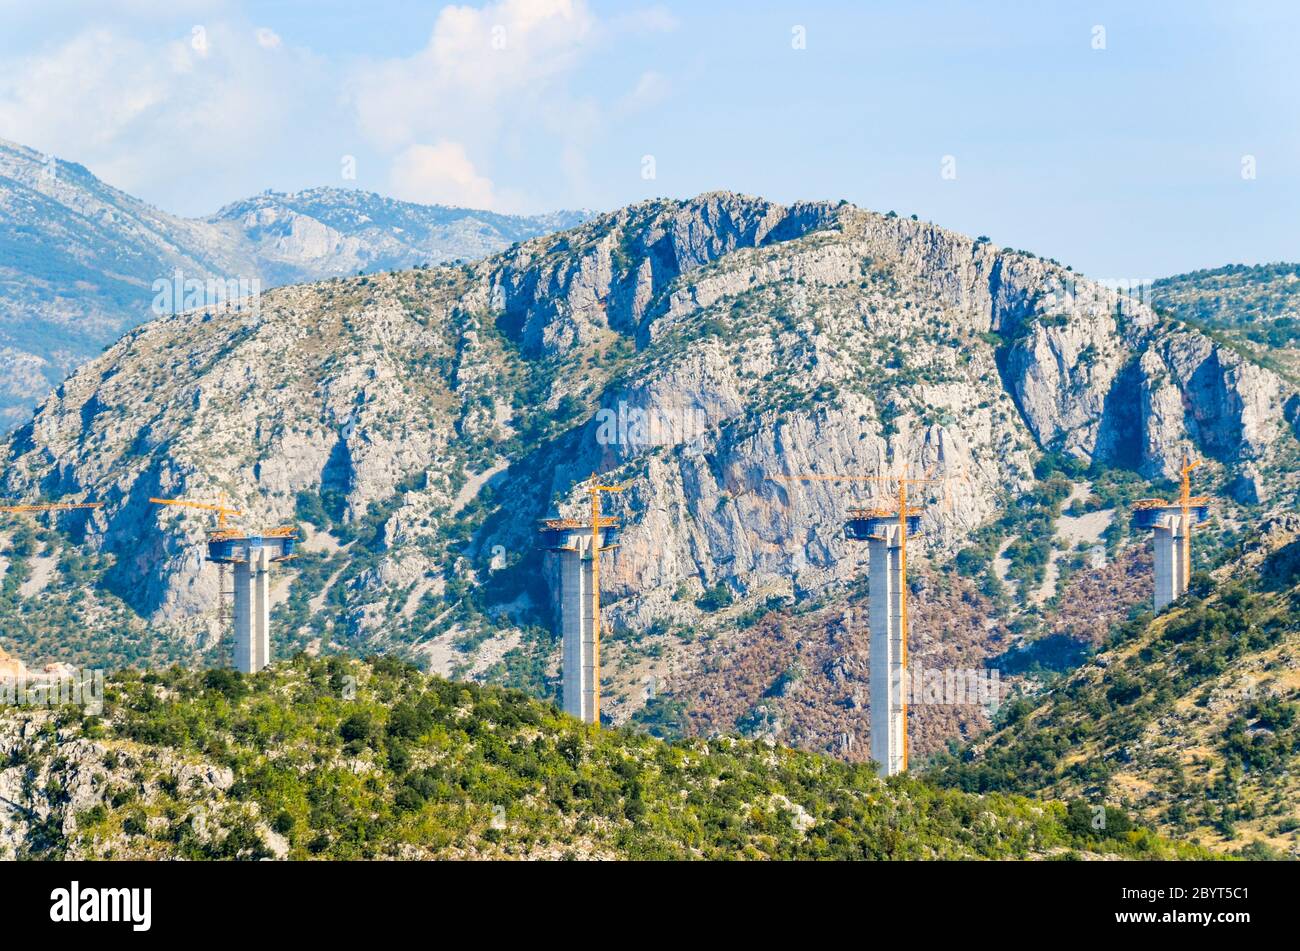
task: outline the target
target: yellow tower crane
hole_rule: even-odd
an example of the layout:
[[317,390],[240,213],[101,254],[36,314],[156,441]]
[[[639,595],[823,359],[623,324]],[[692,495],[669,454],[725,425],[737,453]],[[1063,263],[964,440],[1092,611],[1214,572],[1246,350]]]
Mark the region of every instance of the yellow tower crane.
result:
[[9,505],[0,506],[0,512],[17,513],[31,513],[87,509],[97,509],[102,507],[102,503],[44,503]]
[[[182,508],[216,513],[217,529],[208,531],[210,538],[218,533],[227,530],[227,517],[241,517],[244,513],[221,504],[206,503],[184,500],[150,497],[149,502],[162,506]],[[233,588],[228,589],[227,582],[228,565],[218,562],[218,600],[217,619],[219,623],[231,620],[233,616],[233,607],[228,611],[226,605],[233,603],[234,593]]]
[[1183,523],[1187,538],[1183,549],[1184,563],[1183,578],[1191,579],[1191,570],[1192,522],[1191,516],[1192,500],[1190,493],[1190,472],[1202,464],[1202,460],[1191,461],[1185,454],[1180,471],[1181,480],[1179,502],[1183,519]]
[[[0,512],[6,513],[21,514],[55,513],[64,511],[79,510],[95,510],[102,507],[102,503],[95,502],[93,503],[39,503],[4,505],[0,505]],[[53,519],[51,518],[51,527],[53,527]]]
[[166,506],[179,507],[197,510],[215,512],[217,516],[217,529],[223,531],[226,527],[226,518],[230,516],[238,517],[242,516],[242,512],[227,507],[223,504],[202,503],[175,499],[149,498],[150,503]]

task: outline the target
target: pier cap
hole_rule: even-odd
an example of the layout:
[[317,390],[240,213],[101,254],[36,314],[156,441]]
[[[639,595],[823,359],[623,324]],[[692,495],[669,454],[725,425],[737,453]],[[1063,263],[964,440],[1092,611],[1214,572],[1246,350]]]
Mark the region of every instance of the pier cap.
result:
[[[1136,528],[1149,529],[1155,528],[1165,518],[1172,515],[1181,515],[1182,507],[1181,502],[1158,499],[1143,499],[1133,503],[1132,523]],[[1189,512],[1194,525],[1203,522],[1208,518],[1208,509],[1210,500],[1208,496],[1200,496],[1189,499]]]
[[[866,541],[879,536],[888,528],[899,523],[899,512],[896,506],[850,509],[845,524],[845,536],[851,540]],[[922,512],[922,508],[909,506],[905,513],[907,532],[912,533],[919,532]]]
[[293,525],[260,533],[247,533],[231,530],[219,530],[208,533],[208,561],[224,564],[235,564],[247,562],[252,551],[266,548],[272,551],[272,561],[283,561],[295,556],[296,545],[299,540],[297,530]]

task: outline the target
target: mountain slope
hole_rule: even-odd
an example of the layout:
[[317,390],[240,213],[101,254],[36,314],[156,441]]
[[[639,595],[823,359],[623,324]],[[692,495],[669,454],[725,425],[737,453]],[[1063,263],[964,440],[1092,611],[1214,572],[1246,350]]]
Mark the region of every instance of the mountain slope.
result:
[[9,428],[73,368],[129,327],[151,318],[152,282],[180,270],[195,277],[222,274],[253,276],[253,263],[234,241],[204,225],[166,215],[97,180],[80,164],[50,161],[35,151],[0,140],[0,315],[0,427]]
[[1289,317],[1300,317],[1300,264],[1278,263],[1263,265],[1228,265],[1220,268],[1199,270],[1158,280],[1152,283],[1151,298],[1156,306],[1166,309],[1183,319],[1192,319],[1216,327],[1240,326]]
[[289,195],[269,193],[229,206],[207,220],[188,220],[164,213],[98,180],[85,168],[0,139],[0,381],[0,431],[25,420],[33,406],[72,369],[129,329],[154,317],[155,280],[172,281],[178,269],[185,279],[260,281],[264,287],[378,268],[401,268],[486,255],[517,241],[581,222],[585,212],[522,217],[399,202],[355,190],[320,188]]
[[1235,265],[1192,272],[1154,281],[1149,298],[1154,306],[1179,318],[1211,329],[1228,341],[1268,363],[1295,380],[1300,378],[1300,264],[1277,263],[1257,266]]
[[[202,562],[203,518],[150,507],[149,496],[226,499],[258,526],[298,519],[311,529],[304,557],[282,571],[275,616],[276,650],[396,651],[444,674],[498,680],[544,695],[555,689],[557,661],[549,567],[536,547],[535,521],[555,505],[570,515],[583,511],[581,484],[594,470],[625,484],[622,543],[605,567],[610,713],[620,723],[644,705],[646,677],[671,696],[707,638],[736,639],[740,614],[834,602],[865,565],[866,551],[842,539],[844,507],[875,493],[862,486],[788,482],[784,475],[929,471],[951,479],[928,496],[920,558],[943,564],[995,518],[1023,537],[1013,551],[1029,580],[1044,581],[1053,519],[1071,488],[1035,471],[1044,453],[1085,469],[1131,465],[1152,480],[1169,476],[1187,450],[1207,458],[1203,486],[1286,503],[1300,478],[1290,385],[1236,352],[1043,260],[917,222],[822,202],[786,206],[723,192],[686,201],[648,201],[466,266],[334,280],[267,292],[258,315],[216,308],[163,318],[136,330],[72,377],[4,447],[0,489],[12,498],[93,496],[104,509],[60,520],[61,532],[31,536],[0,591],[3,646],[32,662],[60,659],[118,664],[227,657],[215,611],[217,574]],[[723,588],[737,604],[712,612],[702,594]],[[939,611],[920,637],[941,638],[946,615]],[[992,626],[974,657],[1001,651]],[[1228,499],[1219,509],[1226,524],[1243,513]]]
[[0,857],[154,859],[258,858],[499,858],[774,859],[1035,858],[1079,855],[1177,857],[1197,854],[1132,827],[1116,812],[1108,834],[1099,835],[1062,804],[946,792],[903,777],[882,783],[870,770],[799,752],[736,740],[667,744],[642,735],[594,729],[519,694],[429,678],[390,660],[373,664],[301,659],[251,678],[220,671],[122,675],[111,680],[102,717],[9,707],[0,713]]
[[1293,857],[1300,856],[1300,721],[1300,518],[1290,513],[1270,519],[1238,560],[1216,573],[1217,582],[1201,575],[1189,596],[1153,620],[1147,615],[1117,631],[1104,651],[1036,702],[1019,701],[1000,730],[982,738],[966,753],[935,766],[935,778],[952,787],[978,791],[1000,790],[1055,797],[1078,797],[1128,810],[1166,834],[1185,836],[1219,850],[1260,844]]

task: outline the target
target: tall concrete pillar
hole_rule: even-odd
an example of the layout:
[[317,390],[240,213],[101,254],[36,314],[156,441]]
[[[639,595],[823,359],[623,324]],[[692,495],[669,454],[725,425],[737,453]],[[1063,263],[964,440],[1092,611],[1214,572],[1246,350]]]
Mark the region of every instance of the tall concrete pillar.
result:
[[[542,546],[558,558],[558,593],[559,625],[562,637],[562,704],[565,712],[588,723],[596,722],[596,652],[593,596],[594,590],[592,532],[569,520],[543,519]],[[610,533],[602,529],[596,540],[597,548],[604,546]]]
[[871,700],[870,729],[871,757],[879,764],[882,775],[892,775],[902,771],[905,723],[903,716],[903,636],[901,610],[902,585],[900,532],[897,526],[877,526],[875,534],[869,538],[869,588],[870,668],[869,672]]
[[567,542],[571,549],[559,553],[561,576],[561,627],[563,639],[563,710],[585,722],[594,722],[594,670],[593,577],[591,557],[591,538],[585,533],[576,532],[569,535]]
[[233,665],[239,672],[254,673],[265,668],[272,660],[270,633],[271,575],[273,565],[293,558],[297,539],[296,532],[290,526],[260,534],[249,534],[225,530],[209,533],[208,560],[221,566],[222,574],[228,568],[233,569],[234,630]]
[[234,563],[234,667],[241,672],[254,673],[265,668],[270,663],[270,587],[271,551],[263,547],[250,547],[247,558]]
[[1209,497],[1199,496],[1180,500],[1144,499],[1133,504],[1133,527],[1151,529],[1153,533],[1154,585],[1154,607],[1157,613],[1187,592],[1190,580],[1190,555],[1194,526],[1206,520],[1208,516]]
[[1187,547],[1189,536],[1181,514],[1169,513],[1153,524],[1155,589],[1154,594],[1154,606],[1157,613],[1186,592],[1189,580],[1185,572]]
[[255,582],[250,558],[233,563],[234,625],[234,668],[243,673],[251,673],[259,669],[257,665],[256,624],[254,619],[256,611]]

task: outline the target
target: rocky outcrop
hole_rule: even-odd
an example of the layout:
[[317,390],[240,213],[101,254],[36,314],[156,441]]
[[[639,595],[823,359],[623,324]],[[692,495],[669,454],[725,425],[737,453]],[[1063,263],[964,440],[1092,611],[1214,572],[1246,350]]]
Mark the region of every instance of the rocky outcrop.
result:
[[1036,317],[1021,323],[1005,347],[1004,372],[1026,422],[1041,446],[1062,450],[1083,459],[1133,465],[1151,479],[1176,475],[1182,454],[1190,451],[1233,465],[1267,455],[1285,436],[1285,402],[1294,392],[1277,375],[1203,335],[1160,320],[1144,306],[1092,285],[1084,295],[1077,284],[1073,295],[1044,294]]
[[682,277],[738,249],[766,246],[799,238],[833,221],[834,208],[821,202],[785,207],[728,193],[713,193],[666,209],[655,203],[642,204],[602,218],[600,228],[582,229],[553,242],[533,243],[501,256],[488,273],[486,293],[503,326],[512,329],[531,352],[544,355],[561,352],[593,342],[602,328],[645,337],[649,320],[666,290]]
[[39,709],[9,709],[0,720],[0,790],[0,861],[50,849],[56,840],[73,845],[68,858],[110,858],[125,845],[126,835],[86,841],[77,836],[82,817],[131,804],[138,813],[152,811],[170,795],[184,798],[197,815],[216,808],[235,781],[232,769],[203,762],[191,762],[166,747],[147,752],[123,748],[123,744],[88,739],[77,729],[53,729],[53,714]]

